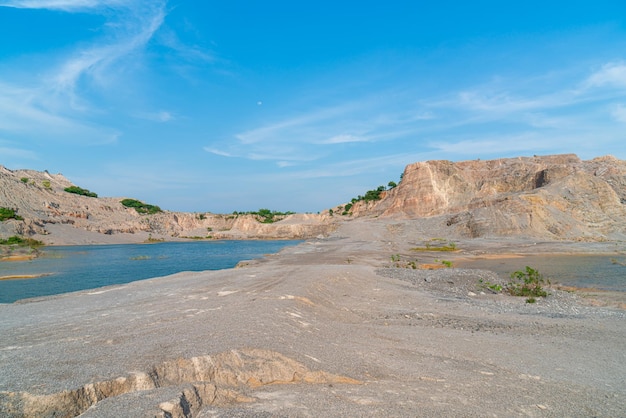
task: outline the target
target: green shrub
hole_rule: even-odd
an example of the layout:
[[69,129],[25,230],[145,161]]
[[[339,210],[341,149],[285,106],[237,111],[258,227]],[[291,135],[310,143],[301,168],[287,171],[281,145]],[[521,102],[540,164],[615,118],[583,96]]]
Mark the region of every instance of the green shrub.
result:
[[97,194],[86,189],[76,186],[65,187],[64,191],[71,193],[72,193],[89,197],[93,197],[97,198],[98,196]]
[[24,219],[22,217],[17,215],[16,213],[16,209],[13,209],[4,207],[0,207],[0,221],[4,221],[9,219],[22,220]]
[[262,223],[272,223],[280,220],[286,216],[294,214],[295,213],[290,211],[284,212],[274,211],[267,209],[259,209],[258,211],[240,212],[234,211],[233,214],[237,216],[240,215],[255,215],[258,221]]
[[503,289],[502,285],[498,284],[495,284],[488,281],[484,281],[483,279],[479,279],[478,287],[482,290],[488,290],[492,292],[493,293],[500,293]]
[[143,202],[133,199],[125,199],[121,201],[122,206],[133,208],[139,213],[142,214],[154,214],[163,211],[157,206],[143,203]]
[[537,297],[545,297],[549,294],[543,289],[543,285],[549,285],[550,281],[546,279],[536,270],[528,266],[526,266],[524,271],[518,271],[511,273],[511,277],[512,281],[508,284],[507,289],[511,295],[528,297],[528,301]]
[[46,180],[45,179],[42,183],[42,185],[46,188],[50,188],[51,186],[51,185],[50,181]]
[[19,180],[24,183],[28,183],[28,179],[29,180],[27,177],[23,177]]
[[434,251],[441,252],[456,251],[457,249],[456,244],[453,242],[448,242],[450,243],[438,246],[433,246],[429,243],[426,243],[425,247],[416,247],[410,249],[413,251]]
[[34,239],[28,238],[24,238],[16,235],[10,237],[6,239],[0,239],[0,245],[15,245],[19,246],[35,248],[43,246],[45,244],[42,242]]

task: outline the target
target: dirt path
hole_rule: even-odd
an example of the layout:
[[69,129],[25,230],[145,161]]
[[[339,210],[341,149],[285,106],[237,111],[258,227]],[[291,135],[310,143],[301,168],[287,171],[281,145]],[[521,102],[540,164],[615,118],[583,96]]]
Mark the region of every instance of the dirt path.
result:
[[[427,272],[401,268],[389,269],[392,254],[404,254],[414,244],[433,237],[414,222],[347,222],[330,238],[310,241],[239,269],[184,274],[8,305],[0,307],[0,416],[49,416],[58,411],[90,417],[138,416],[255,417],[451,416],[616,417],[626,411],[626,325],[624,311],[581,305],[575,296],[564,292],[531,306],[522,299],[473,291],[475,282],[488,272],[447,269]],[[459,257],[478,253],[519,252],[532,246],[528,243],[464,242]],[[575,244],[569,250],[585,249]]]

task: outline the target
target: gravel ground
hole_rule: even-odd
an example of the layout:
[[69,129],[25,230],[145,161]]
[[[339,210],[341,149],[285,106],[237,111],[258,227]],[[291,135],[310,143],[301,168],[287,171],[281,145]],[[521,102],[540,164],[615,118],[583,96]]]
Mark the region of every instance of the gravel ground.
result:
[[[221,353],[238,353],[251,348],[279,354],[289,361],[263,363],[254,383],[280,371],[292,360],[311,371],[354,379],[359,384],[311,379],[309,383],[267,384],[233,383],[219,387],[235,392],[245,401],[202,405],[186,415],[198,417],[366,417],[447,416],[612,417],[626,415],[626,329],[623,310],[583,305],[577,295],[550,289],[550,296],[530,305],[522,298],[482,291],[477,280],[497,283],[499,278],[489,271],[465,269],[418,270],[388,267],[391,254],[408,254],[411,246],[428,236],[420,223],[374,220],[347,223],[330,239],[313,240],[237,269],[208,272],[186,273],[100,289],[0,306],[0,416],[21,416],[26,403],[42,398],[48,407],[56,395],[111,381],[111,387],[141,373],[148,376],[165,363],[182,382],[113,395],[94,404],[82,414],[86,417],[165,416],[160,406],[177,398],[197,382],[197,375],[187,373],[182,367],[200,356],[220,357]],[[517,248],[511,239],[498,247],[494,241],[458,242],[461,256]],[[518,249],[531,248],[531,243],[519,241]],[[419,257],[434,260],[438,254],[424,254]],[[572,248],[560,242],[552,249]],[[578,242],[575,250],[585,250]]]

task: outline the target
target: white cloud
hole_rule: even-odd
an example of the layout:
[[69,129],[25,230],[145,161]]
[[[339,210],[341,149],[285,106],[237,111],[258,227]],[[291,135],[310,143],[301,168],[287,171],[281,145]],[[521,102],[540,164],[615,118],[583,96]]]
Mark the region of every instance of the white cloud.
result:
[[340,134],[319,142],[321,144],[337,144],[344,143],[363,142],[367,142],[368,140],[367,138],[360,136],[348,134]]
[[37,103],[41,93],[39,89],[29,89],[0,82],[0,130],[18,135],[28,134],[37,137],[42,141],[49,139],[70,142],[86,142],[92,144],[114,143],[117,139],[118,133],[111,129],[91,125],[67,116],[53,113]]
[[626,123],[626,106],[621,104],[614,105],[611,111],[611,114],[616,121]]
[[590,76],[587,79],[584,84],[588,87],[601,87],[605,86],[622,88],[626,88],[626,63],[622,62],[612,62],[603,65],[601,69],[595,72]]
[[20,0],[6,1],[0,1],[0,6],[17,8],[40,9],[71,11],[78,11],[87,9],[123,6],[131,2],[127,0]]
[[220,156],[227,157],[235,157],[231,153],[220,150],[214,148],[208,147],[203,147],[204,151]]

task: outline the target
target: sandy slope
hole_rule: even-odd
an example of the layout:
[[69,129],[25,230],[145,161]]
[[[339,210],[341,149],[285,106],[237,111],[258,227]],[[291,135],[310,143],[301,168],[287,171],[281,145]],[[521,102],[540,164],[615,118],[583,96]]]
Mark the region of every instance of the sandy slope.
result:
[[[188,273],[0,307],[0,416],[19,416],[24,412],[37,416],[54,413],[55,404],[66,411],[68,394],[83,403],[84,417],[151,416],[247,416],[385,416],[508,416],[556,417],[623,416],[626,406],[626,318],[623,311],[585,306],[572,295],[557,292],[547,300],[531,306],[518,298],[473,292],[476,280],[489,272],[448,271],[424,276],[406,269],[378,270],[390,264],[390,254],[404,254],[419,241],[434,237],[414,221],[348,221],[330,238],[307,242],[241,268],[215,272]],[[457,243],[463,250],[455,256],[500,252],[605,250],[602,245],[481,240]]]

